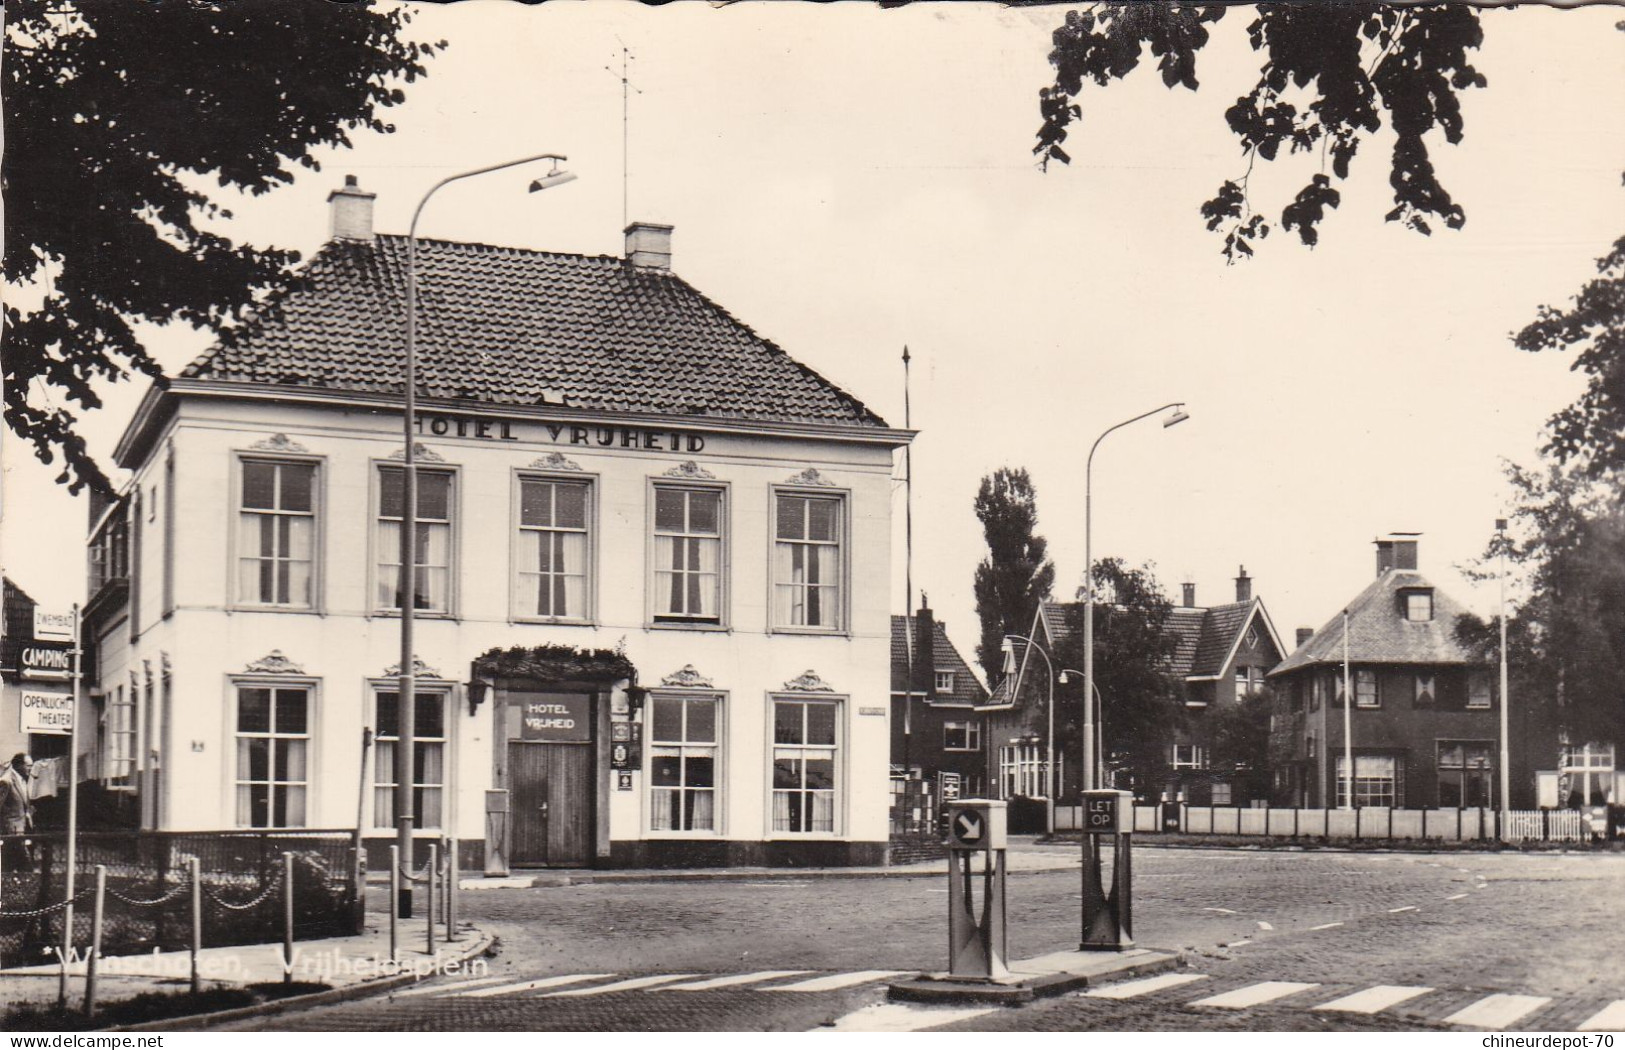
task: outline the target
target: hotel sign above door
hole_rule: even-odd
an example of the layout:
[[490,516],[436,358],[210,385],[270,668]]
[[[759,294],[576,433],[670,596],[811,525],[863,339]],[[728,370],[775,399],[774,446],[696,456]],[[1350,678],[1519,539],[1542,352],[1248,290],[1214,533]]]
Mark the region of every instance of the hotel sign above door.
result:
[[585,694],[510,694],[509,703],[519,707],[520,739],[529,741],[563,743],[583,743],[592,740],[591,697]]
[[423,436],[472,438],[496,441],[549,442],[574,446],[698,453],[705,449],[705,436],[688,432],[635,426],[593,426],[523,420],[464,417],[419,413],[415,420],[418,433]]

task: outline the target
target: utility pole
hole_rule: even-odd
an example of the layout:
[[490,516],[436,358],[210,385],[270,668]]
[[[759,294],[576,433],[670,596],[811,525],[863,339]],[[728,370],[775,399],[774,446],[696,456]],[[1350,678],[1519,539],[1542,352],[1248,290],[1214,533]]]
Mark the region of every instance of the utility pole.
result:
[[1507,571],[1506,544],[1507,519],[1496,519],[1500,566],[1499,669],[1500,791],[1499,795],[1503,830],[1510,805],[1509,716],[1508,634],[1506,594]]
[[1355,808],[1355,771],[1352,744],[1352,725],[1351,710],[1353,699],[1351,684],[1349,624],[1349,611],[1346,607],[1343,613],[1343,648],[1344,652],[1343,667],[1344,706],[1344,758],[1348,785],[1347,789],[1346,808]]

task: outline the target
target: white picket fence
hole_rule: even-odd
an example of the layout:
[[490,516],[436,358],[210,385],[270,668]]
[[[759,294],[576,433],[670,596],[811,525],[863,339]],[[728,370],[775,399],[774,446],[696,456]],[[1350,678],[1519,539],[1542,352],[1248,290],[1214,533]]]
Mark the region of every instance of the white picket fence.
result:
[[[1184,834],[1316,839],[1387,840],[1495,841],[1500,837],[1496,810],[1486,808],[1408,809],[1370,806],[1359,809],[1288,808],[1180,805],[1178,832]],[[1575,810],[1509,811],[1505,816],[1506,841],[1589,841],[1594,831],[1582,812]],[[1135,805],[1134,831],[1149,834],[1163,831],[1163,806]],[[1078,806],[1059,806],[1056,810],[1056,830],[1077,830],[1079,818]]]

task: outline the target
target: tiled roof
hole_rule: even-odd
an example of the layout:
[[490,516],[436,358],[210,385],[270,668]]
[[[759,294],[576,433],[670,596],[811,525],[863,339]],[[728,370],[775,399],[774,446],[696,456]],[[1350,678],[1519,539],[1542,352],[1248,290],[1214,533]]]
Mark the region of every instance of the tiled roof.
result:
[[[572,255],[419,238],[419,381],[425,397],[516,405],[556,404],[618,412],[885,426],[884,421],[854,398],[790,357],[672,272],[632,266],[617,257]],[[368,242],[334,241],[249,324],[194,361],[181,374],[188,378],[376,393],[400,393],[403,361],[406,237],[381,234]]]
[[1171,672],[1182,677],[1195,673],[1197,655],[1202,646],[1206,619],[1205,610],[1176,605],[1170,612],[1167,628],[1175,634],[1177,639],[1172,657]]
[[[1349,654],[1351,662],[1405,664],[1463,664],[1474,662],[1471,654],[1454,639],[1455,622],[1466,610],[1438,588],[1433,588],[1433,619],[1422,622],[1408,622],[1400,606],[1398,592],[1406,588],[1432,588],[1424,576],[1410,570],[1390,570],[1375,580],[1348,604],[1349,622]],[[1341,610],[1269,673],[1277,674],[1313,664],[1341,664],[1343,660],[1343,615]]]
[[[934,620],[932,670],[954,671],[954,688],[951,693],[937,693],[938,702],[974,704],[980,705],[987,702],[989,694],[947,635],[943,623]],[[913,628],[913,618],[893,614],[891,618],[891,690],[897,694],[908,691],[908,666],[910,633]]]
[[1211,676],[1222,673],[1224,661],[1233,648],[1237,637],[1252,617],[1254,605],[1252,601],[1210,607],[1204,614],[1199,643],[1196,647],[1188,675]]

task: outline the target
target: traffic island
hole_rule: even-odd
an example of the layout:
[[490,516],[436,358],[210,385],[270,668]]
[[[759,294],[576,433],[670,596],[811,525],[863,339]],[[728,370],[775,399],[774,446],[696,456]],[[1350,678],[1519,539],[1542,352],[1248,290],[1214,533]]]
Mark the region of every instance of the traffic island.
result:
[[983,978],[957,977],[947,973],[924,974],[890,984],[888,996],[892,1000],[927,1003],[976,1002],[1016,1005],[1042,997],[1048,997],[1138,977],[1170,971],[1179,967],[1183,958],[1176,952],[1141,948],[1109,953],[1098,952],[1062,951],[1011,963],[1006,976]]

